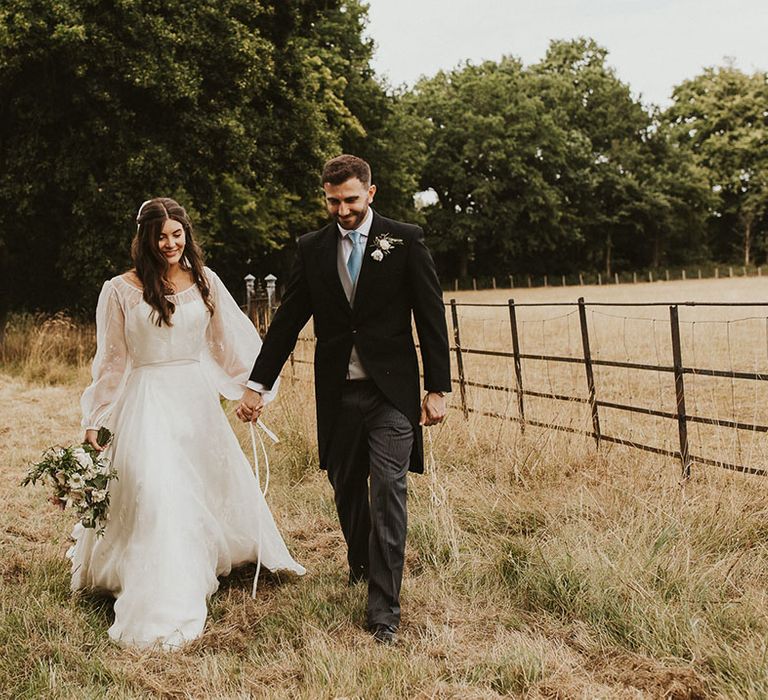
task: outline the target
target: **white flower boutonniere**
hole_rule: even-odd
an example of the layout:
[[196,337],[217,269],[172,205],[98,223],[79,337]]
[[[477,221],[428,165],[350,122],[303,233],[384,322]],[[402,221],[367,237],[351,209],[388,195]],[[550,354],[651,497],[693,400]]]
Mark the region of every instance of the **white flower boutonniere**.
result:
[[376,261],[380,262],[393,250],[395,246],[404,244],[402,239],[393,238],[389,233],[384,233],[376,237],[372,246],[374,249],[370,256]]

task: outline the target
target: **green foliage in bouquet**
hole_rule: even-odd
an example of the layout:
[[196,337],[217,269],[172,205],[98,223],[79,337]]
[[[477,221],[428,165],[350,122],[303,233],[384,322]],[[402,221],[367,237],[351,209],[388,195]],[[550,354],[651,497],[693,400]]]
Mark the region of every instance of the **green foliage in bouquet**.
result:
[[[68,505],[72,506],[78,514],[82,525],[87,528],[95,528],[99,535],[103,534],[110,502],[108,487],[110,480],[117,479],[117,473],[111,464],[110,459],[87,443],[66,448],[52,447],[44,452],[42,460],[31,466],[21,485],[35,484],[39,481],[48,482],[53,488],[54,494],[50,500],[63,508]],[[100,428],[97,438],[98,445],[105,446],[112,440],[112,434],[105,428]]]

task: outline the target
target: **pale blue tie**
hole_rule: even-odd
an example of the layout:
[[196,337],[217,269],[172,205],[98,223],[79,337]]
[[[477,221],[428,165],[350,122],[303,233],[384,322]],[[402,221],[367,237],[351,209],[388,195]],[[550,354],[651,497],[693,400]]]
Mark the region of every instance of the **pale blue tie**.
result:
[[358,231],[351,231],[348,235],[353,245],[352,251],[347,262],[347,267],[353,284],[355,284],[361,268],[363,256],[363,248],[361,238],[361,233]]

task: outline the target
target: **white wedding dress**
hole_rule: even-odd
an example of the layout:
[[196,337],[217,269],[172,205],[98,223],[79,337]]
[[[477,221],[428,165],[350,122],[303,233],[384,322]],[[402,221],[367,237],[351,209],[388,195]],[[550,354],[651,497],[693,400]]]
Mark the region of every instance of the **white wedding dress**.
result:
[[169,297],[176,306],[171,326],[157,327],[140,290],[118,276],[104,284],[97,307],[97,351],[93,364],[93,382],[82,395],[83,427],[107,426],[115,435],[108,452],[119,478],[110,484],[111,504],[105,533],[102,537],[78,524],[73,533],[75,543],[68,553],[72,566],[72,589],[105,590],[115,596],[115,620],[108,634],[121,645],[143,647],[155,645],[171,649],[201,635],[206,621],[207,598],[218,589],[217,576],[226,575],[234,565],[256,561],[259,553],[266,569],[306,572],[290,555],[277,528],[251,468],[220,405],[218,393],[230,399],[239,399],[262,340],[214,272],[205,269],[216,311],[211,317],[196,286]]

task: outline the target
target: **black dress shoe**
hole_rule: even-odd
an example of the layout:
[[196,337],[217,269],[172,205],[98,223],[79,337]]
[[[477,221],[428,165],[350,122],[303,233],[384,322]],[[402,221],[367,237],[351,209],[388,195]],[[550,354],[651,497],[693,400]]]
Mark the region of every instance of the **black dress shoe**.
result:
[[370,630],[375,641],[381,644],[388,645],[394,645],[397,641],[397,629],[394,625],[376,624],[371,626]]
[[350,568],[349,572],[348,583],[349,586],[353,586],[359,583],[363,583],[368,581],[368,569],[363,567],[356,567],[354,568]]

